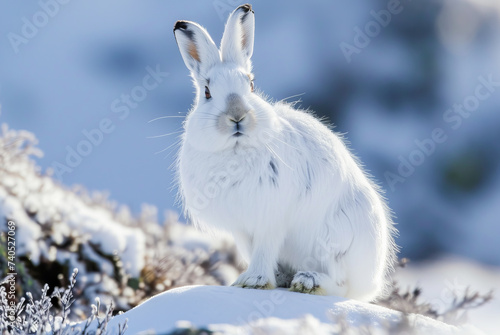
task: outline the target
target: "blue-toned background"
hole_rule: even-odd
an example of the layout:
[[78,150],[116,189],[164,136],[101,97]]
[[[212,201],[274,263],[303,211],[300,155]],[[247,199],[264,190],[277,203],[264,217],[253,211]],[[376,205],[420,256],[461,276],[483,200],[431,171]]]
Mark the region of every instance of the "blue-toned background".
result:
[[[467,256],[487,263],[500,264],[500,5],[494,0],[468,0],[378,1],[351,2],[317,1],[253,2],[256,18],[254,61],[256,86],[277,100],[301,93],[302,106],[311,108],[334,123],[337,131],[346,133],[352,148],[383,187],[397,219],[403,256],[418,259],[449,253]],[[142,203],[152,203],[162,210],[175,209],[172,168],[182,117],[151,120],[164,116],[184,116],[191,104],[194,91],[172,35],[173,23],[179,19],[197,21],[208,29],[217,44],[220,40],[227,14],[241,3],[230,0],[202,1],[96,1],[42,0],[38,2],[12,1],[0,3],[0,87],[1,121],[16,129],[26,129],[36,134],[46,155],[38,161],[44,169],[65,165],[68,170],[55,171],[66,185],[81,184],[92,190],[109,190],[111,198],[138,211]],[[156,71],[153,90],[143,89],[143,78]],[[77,158],[73,151],[87,154]],[[102,136],[92,130],[101,127]],[[88,140],[85,133],[91,134],[94,143]]]

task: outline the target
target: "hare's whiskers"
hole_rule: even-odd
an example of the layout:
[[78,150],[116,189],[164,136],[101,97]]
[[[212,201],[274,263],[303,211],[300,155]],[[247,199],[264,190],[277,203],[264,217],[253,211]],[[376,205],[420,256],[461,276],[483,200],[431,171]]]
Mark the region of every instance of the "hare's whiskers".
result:
[[[293,98],[298,97],[306,94],[305,93],[304,91],[303,93],[297,94],[284,98],[278,101],[281,102],[287,102],[287,100]],[[300,98],[299,100],[292,102],[292,104],[297,104],[295,103],[301,102]]]
[[161,119],[172,118],[183,118],[186,116],[182,115],[169,115],[171,116],[166,116],[158,117],[147,122],[148,123],[150,123]]
[[179,138],[179,139],[169,146],[164,149],[161,150],[154,153],[155,155],[163,152],[169,149],[178,144],[180,144],[181,140],[181,138]]
[[[175,148],[181,144],[182,139],[180,138],[169,147],[172,147],[171,151],[169,151],[165,157],[162,159],[165,159],[169,157],[172,153]],[[177,160],[174,160],[171,165],[171,169],[176,164]]]
[[291,169],[293,169],[287,164],[286,164],[280,156],[267,144],[265,144],[265,147],[269,150],[272,155],[276,156],[277,159],[281,161],[284,165]]
[[269,134],[270,137],[275,140],[278,141],[283,144],[300,152],[300,148],[299,150],[297,147],[293,146],[290,144],[277,137],[272,136],[274,135]]
[[156,138],[159,138],[169,136],[175,134],[181,133],[185,130],[179,130],[181,131],[177,131],[165,134],[153,136],[146,137],[150,139]]

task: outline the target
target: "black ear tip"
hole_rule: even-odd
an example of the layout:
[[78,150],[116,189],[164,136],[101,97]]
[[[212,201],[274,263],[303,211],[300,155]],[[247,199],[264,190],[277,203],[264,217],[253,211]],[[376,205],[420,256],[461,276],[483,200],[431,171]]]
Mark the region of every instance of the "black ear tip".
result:
[[187,21],[180,20],[176,22],[174,26],[174,33],[175,31],[175,30],[179,29],[183,30],[187,29],[188,25],[187,26]]
[[251,4],[245,4],[240,6],[236,9],[240,9],[240,8],[244,10],[246,14],[247,13],[250,11],[253,13],[253,12]]

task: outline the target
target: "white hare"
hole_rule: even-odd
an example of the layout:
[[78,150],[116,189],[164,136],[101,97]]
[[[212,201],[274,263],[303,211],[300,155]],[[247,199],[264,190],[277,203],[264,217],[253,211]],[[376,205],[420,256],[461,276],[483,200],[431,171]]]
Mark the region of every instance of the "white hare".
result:
[[178,158],[178,173],[179,191],[187,216],[194,224],[225,230],[232,234],[243,257],[248,263],[248,268],[232,285],[249,288],[268,289],[276,287],[289,287],[292,291],[325,295],[334,295],[368,301],[375,299],[384,291],[389,273],[395,260],[396,248],[392,236],[395,232],[389,211],[377,187],[362,169],[341,138],[307,111],[295,109],[293,105],[282,102],[271,103],[254,91],[251,61],[254,41],[254,12],[249,4],[239,7],[229,16],[219,50],[205,29],[196,23],[187,21],[176,21],[174,32],[181,55],[192,76],[196,92],[194,104],[185,121],[181,147]]

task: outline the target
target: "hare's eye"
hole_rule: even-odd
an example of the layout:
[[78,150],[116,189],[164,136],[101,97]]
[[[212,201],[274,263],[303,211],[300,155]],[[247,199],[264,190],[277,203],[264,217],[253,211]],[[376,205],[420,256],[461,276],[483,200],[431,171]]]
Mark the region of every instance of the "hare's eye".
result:
[[251,91],[254,92],[254,81],[252,80],[250,81]]
[[205,95],[206,99],[210,99],[211,98],[211,94],[209,89],[208,86],[205,86]]

